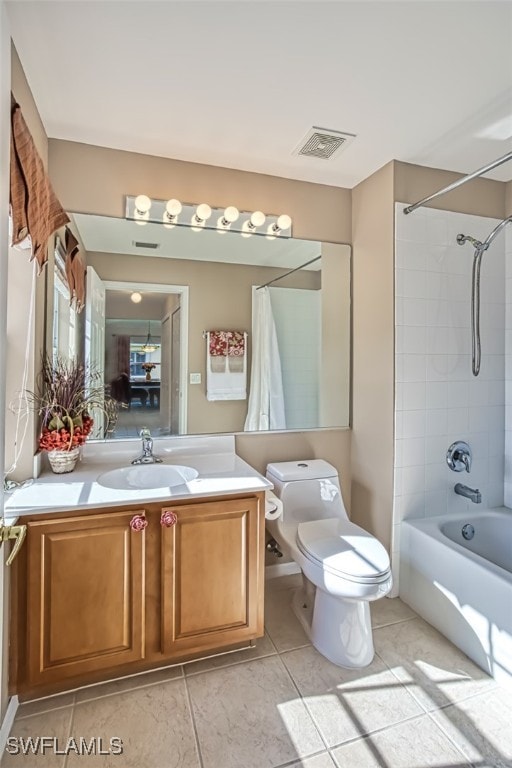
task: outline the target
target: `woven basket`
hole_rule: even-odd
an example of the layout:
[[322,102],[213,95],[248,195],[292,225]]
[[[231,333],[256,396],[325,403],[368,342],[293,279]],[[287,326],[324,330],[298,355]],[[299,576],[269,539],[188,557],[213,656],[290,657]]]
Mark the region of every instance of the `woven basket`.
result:
[[68,451],[62,450],[54,450],[48,452],[48,457],[52,471],[55,473],[67,473],[73,471],[79,457],[79,448],[76,447]]

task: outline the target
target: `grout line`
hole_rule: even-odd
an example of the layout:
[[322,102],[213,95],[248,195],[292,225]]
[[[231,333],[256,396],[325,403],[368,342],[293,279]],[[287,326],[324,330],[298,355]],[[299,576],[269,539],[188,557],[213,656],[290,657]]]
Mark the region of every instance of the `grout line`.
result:
[[428,714],[429,710],[428,711],[422,700],[414,693],[413,689],[418,683],[414,679],[408,680],[402,680],[394,670],[376,650],[374,654],[378,657],[393,676],[407,692],[421,709],[424,714]]
[[197,752],[201,768],[204,768],[204,764],[202,754],[198,732],[192,704],[191,696],[188,685],[187,678],[186,675],[183,679],[185,684],[185,690],[188,707],[193,730],[195,739]]
[[375,630],[390,626],[394,626],[394,625],[408,622],[415,619],[419,616],[412,616],[406,618],[393,620],[382,624],[372,624],[372,630]]
[[[72,734],[73,727],[74,723],[75,715],[76,695],[76,692],[73,696],[73,700],[71,708],[71,712],[68,733],[68,744]],[[64,758],[63,765],[62,763],[62,768],[66,768],[68,761],[69,753],[67,753]]]
[[[97,694],[76,702],[79,705],[100,699],[107,698],[114,696],[127,694],[134,691],[152,687],[158,685],[170,683],[184,678],[183,665],[179,664],[159,668],[123,677],[107,680],[89,685],[82,686],[75,691],[75,695],[89,689],[98,688]],[[145,676],[168,669],[176,669],[181,667],[181,674],[167,679],[160,679],[152,682],[148,681],[144,681]],[[107,692],[104,689],[109,685],[118,682],[122,682],[133,679],[135,683],[132,687],[128,687],[118,690]],[[137,680],[139,680],[139,684],[135,684]]]
[[308,706],[307,700],[303,696],[300,690],[291,673],[288,669],[285,663],[281,657],[281,653],[278,653],[278,658],[285,672],[289,678],[301,701],[302,701],[306,711],[311,721],[321,740],[325,747],[325,750],[329,749],[329,746],[321,731]]
[[299,766],[303,764],[303,760],[306,760],[327,754],[331,756],[329,750],[320,750],[310,754],[301,756],[298,755],[294,758],[289,761],[276,765],[271,768],[290,768],[290,766]]
[[185,678],[190,678],[202,674],[206,674],[224,669],[227,669],[254,661],[271,657],[278,655],[277,651],[274,652],[266,653],[262,655],[252,657],[229,662],[229,663],[218,666],[191,672],[185,673]]
[[334,750],[374,736],[402,725],[424,717],[429,713],[423,712],[421,713],[409,716],[395,722],[358,735],[358,736],[351,737],[342,742],[337,743],[329,747],[330,750]]
[[[432,700],[431,694],[422,687],[413,678],[406,681],[401,679],[391,666],[388,665],[382,656],[380,656],[376,650],[375,655],[382,661],[395,678],[407,691],[426,714],[445,709],[451,706],[455,706],[459,703],[495,691],[501,687],[488,675],[488,681],[495,684],[489,685],[482,690],[473,692],[442,704],[438,704]],[[416,686],[420,688],[428,698],[431,705],[428,710],[425,703],[413,690]],[[435,684],[436,689],[439,687]]]
[[[447,738],[450,743],[456,750],[460,754],[461,754],[465,761],[467,761],[468,765],[469,766],[474,764],[471,758],[467,755],[464,752],[450,735],[443,727],[443,726],[434,719],[431,712],[428,712],[429,719],[443,734]],[[481,760],[487,762],[485,756],[480,755]]]

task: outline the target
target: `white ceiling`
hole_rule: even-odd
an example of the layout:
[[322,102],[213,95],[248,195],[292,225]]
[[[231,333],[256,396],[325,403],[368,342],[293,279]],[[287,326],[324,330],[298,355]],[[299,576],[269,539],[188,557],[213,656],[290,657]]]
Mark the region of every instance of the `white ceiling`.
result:
[[[441,2],[410,0],[399,2],[267,0],[218,2],[132,0],[69,2],[27,0],[7,3],[13,37],[48,135],[57,138],[351,188],[391,159],[468,173],[512,150],[512,2],[460,0]],[[297,157],[292,152],[312,125],[357,134],[357,138],[332,161]],[[512,179],[511,161],[488,175],[503,180]]]

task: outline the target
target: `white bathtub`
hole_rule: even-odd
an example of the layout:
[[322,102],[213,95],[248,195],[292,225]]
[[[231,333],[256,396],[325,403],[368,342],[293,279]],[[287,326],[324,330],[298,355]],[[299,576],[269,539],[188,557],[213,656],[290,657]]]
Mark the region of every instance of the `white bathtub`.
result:
[[[512,688],[512,511],[505,508],[494,508],[401,522],[400,597],[421,616],[435,627],[499,682]],[[462,535],[462,529],[467,523],[474,527],[474,537],[467,542]]]

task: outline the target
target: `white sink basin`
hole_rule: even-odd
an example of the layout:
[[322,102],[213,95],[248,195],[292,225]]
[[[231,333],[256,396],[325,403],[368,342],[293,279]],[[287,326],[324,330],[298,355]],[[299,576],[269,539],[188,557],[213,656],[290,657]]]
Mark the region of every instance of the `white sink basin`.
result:
[[102,474],[97,478],[97,482],[104,487],[123,490],[142,490],[147,489],[170,488],[181,485],[198,477],[198,471],[192,467],[179,465],[172,465],[152,464],[150,465],[137,465],[115,469]]

